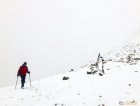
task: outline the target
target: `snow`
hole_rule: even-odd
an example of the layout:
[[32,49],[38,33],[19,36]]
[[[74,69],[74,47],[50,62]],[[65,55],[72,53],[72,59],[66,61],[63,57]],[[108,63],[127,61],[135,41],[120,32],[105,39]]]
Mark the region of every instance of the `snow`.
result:
[[[104,64],[105,70],[105,74],[102,75],[104,76],[99,76],[100,71],[94,74],[87,74],[87,72],[91,71],[90,68],[90,64],[92,63],[87,64],[80,69],[69,72],[62,74],[42,79],[32,82],[32,86],[30,88],[30,84],[28,80],[28,76],[26,79],[27,82],[25,86],[25,89],[21,89],[20,86],[20,78],[18,81],[18,85],[16,90],[15,91],[14,86],[2,88],[0,88],[0,106],[131,106],[139,106],[140,102],[140,60],[136,62],[135,63],[134,57],[140,57],[140,46],[138,43],[134,44],[130,43],[120,48],[116,50],[118,51],[114,51],[113,50],[112,55],[107,56],[111,59],[113,60],[106,60],[106,63]],[[132,50],[133,54],[132,57],[129,62],[126,56],[130,55],[130,53]],[[67,77],[70,79],[64,80],[63,81],[63,77]],[[120,59],[124,59],[121,62]],[[136,51],[137,52],[133,52],[135,49]]]
[[[32,87],[28,86],[31,84],[27,83],[25,89],[20,89],[20,84],[15,91],[14,87],[1,88],[0,91],[0,106],[53,106],[103,106],[100,104],[104,104],[106,106],[119,106],[119,102],[122,101],[132,101],[134,100],[138,103],[134,106],[138,106],[140,102],[140,95],[139,91],[140,87],[140,66],[140,62],[136,65],[132,65],[126,64],[119,62],[114,62],[110,61],[105,64],[105,73],[102,77],[97,74],[93,75],[89,75],[85,73],[90,70],[86,67],[80,70],[59,75],[36,81],[32,83]],[[71,79],[66,80],[62,80],[63,76],[67,76]]]

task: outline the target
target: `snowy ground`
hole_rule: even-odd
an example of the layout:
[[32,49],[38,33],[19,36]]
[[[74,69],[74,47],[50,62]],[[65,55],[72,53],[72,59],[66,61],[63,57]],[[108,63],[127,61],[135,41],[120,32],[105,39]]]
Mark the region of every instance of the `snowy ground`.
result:
[[[26,83],[25,88],[26,89],[20,89],[20,83],[15,91],[14,87],[12,87],[0,88],[0,106],[131,106],[140,106],[140,45],[139,40],[133,40],[122,47],[122,46],[114,51],[112,51],[105,60],[107,63],[104,64],[105,72],[104,76],[99,76],[100,71],[93,75],[94,74],[88,74],[86,73],[91,71],[89,66],[91,66],[91,63],[90,63],[86,65],[82,66],[80,70],[75,70],[71,72],[67,72],[67,73],[51,77],[37,81],[33,82],[31,88],[29,83]],[[70,78],[67,80],[63,80],[64,75],[65,76]],[[27,77],[27,82],[29,82]]]
[[[32,83],[32,87],[30,89],[29,83],[27,83],[25,89],[20,89],[20,85],[18,85],[16,90],[15,90],[13,85],[13,87],[1,88],[0,91],[0,106],[119,106],[121,105],[126,106],[130,105],[139,106],[140,104],[140,62],[136,65],[131,65],[120,62],[116,62],[110,61],[105,64],[105,73],[103,76],[99,76],[98,73],[94,75],[90,74],[90,75],[87,74],[88,68],[86,67],[80,70],[59,75],[40,80]],[[61,80],[65,76],[71,78],[67,80]]]

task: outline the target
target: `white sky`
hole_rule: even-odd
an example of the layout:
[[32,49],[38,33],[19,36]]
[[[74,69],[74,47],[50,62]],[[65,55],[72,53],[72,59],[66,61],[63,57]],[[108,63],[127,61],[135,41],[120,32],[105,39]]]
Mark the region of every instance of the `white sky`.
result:
[[82,65],[93,59],[99,52],[104,53],[108,51],[113,47],[119,44],[129,37],[140,31],[139,30],[140,26],[140,0],[1,0],[0,3],[0,74],[0,86],[14,84],[16,79],[16,73],[20,65],[25,61],[27,61],[29,68],[32,73],[32,79],[36,79],[47,76],[69,71],[72,68],[80,67]]

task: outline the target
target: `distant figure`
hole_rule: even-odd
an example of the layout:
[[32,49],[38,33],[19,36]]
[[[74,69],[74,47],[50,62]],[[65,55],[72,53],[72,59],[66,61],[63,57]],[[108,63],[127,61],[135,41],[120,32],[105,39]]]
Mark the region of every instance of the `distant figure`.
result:
[[24,85],[26,76],[26,73],[30,74],[30,71],[28,71],[27,63],[25,61],[22,66],[21,65],[18,71],[17,76],[20,76],[21,78],[21,88],[24,89]]

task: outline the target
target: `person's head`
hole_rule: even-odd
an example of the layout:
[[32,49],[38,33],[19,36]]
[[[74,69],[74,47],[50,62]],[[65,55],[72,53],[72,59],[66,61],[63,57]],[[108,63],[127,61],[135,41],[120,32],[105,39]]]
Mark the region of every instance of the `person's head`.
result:
[[26,66],[27,64],[27,62],[24,62],[23,65]]

